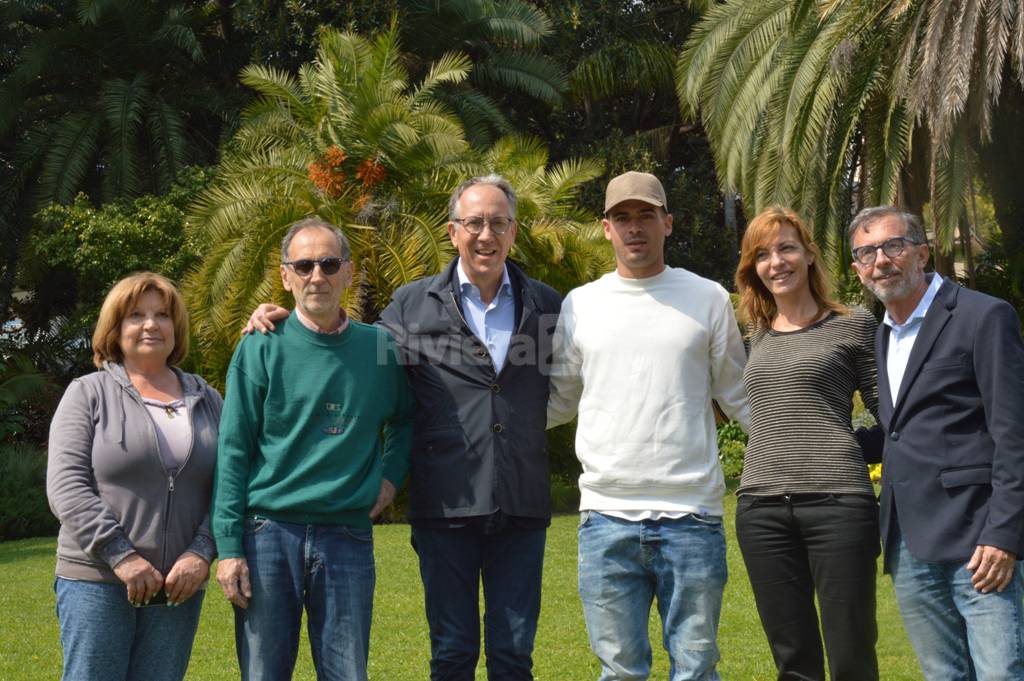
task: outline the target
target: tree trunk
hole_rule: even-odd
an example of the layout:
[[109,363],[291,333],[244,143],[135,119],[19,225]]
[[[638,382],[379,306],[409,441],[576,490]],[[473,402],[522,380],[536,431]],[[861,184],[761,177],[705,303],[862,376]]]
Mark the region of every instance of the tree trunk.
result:
[[738,253],[739,249],[739,233],[736,206],[736,194],[732,192],[726,192],[723,196],[724,202],[723,207],[725,228],[731,252]]
[[991,142],[979,151],[978,162],[981,174],[991,194],[996,220],[1000,229],[1012,279],[1017,286],[1024,284],[1024,194],[1019,183],[1024,175],[1024,126],[1020,125],[1024,117],[1024,91],[1008,68],[1004,76],[1002,92],[993,114]]

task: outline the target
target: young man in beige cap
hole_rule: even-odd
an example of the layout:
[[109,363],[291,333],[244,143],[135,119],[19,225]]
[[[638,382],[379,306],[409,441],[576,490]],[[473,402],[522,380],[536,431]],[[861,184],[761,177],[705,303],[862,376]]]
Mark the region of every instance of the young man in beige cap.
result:
[[647,679],[651,665],[651,649],[647,633],[650,607],[656,596],[663,627],[663,641],[670,658],[670,680],[718,680],[716,639],[722,595],[727,576],[722,516],[725,485],[718,459],[712,399],[746,428],[750,416],[742,381],[745,353],[727,292],[720,285],[680,268],[665,266],[664,243],[673,226],[663,187],[652,174],[628,172],[611,180],[606,191],[604,230],[616,253],[616,271],[570,292],[563,303],[557,327],[547,426],[568,422],[578,413],[576,452],[582,464],[579,542],[579,585],[591,646],[603,666],[601,681]]

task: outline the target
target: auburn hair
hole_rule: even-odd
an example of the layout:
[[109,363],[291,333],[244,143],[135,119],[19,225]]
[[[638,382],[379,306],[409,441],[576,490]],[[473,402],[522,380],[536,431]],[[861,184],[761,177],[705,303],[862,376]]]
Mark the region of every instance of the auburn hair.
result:
[[820,252],[805,224],[795,212],[782,206],[772,206],[759,213],[749,224],[742,239],[740,257],[735,277],[735,283],[740,296],[738,311],[740,319],[751,332],[759,328],[770,328],[777,311],[774,296],[767,290],[756,271],[758,251],[766,247],[784,225],[792,227],[805,251],[814,258],[808,269],[808,283],[811,295],[817,304],[819,314],[827,309],[844,314],[849,311],[846,307],[832,298],[828,279],[819,264],[822,260]]

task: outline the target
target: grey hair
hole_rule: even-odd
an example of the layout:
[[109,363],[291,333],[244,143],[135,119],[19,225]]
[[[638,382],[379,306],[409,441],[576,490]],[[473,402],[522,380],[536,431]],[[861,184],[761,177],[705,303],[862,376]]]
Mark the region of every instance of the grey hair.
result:
[[893,206],[879,206],[862,209],[854,218],[847,230],[847,238],[852,247],[854,235],[857,231],[885,218],[894,217],[899,219],[904,229],[905,236],[912,240],[927,245],[927,237],[921,219],[915,214],[903,211]]
[[509,182],[501,176],[493,173],[488,175],[470,178],[462,183],[452,192],[449,202],[449,220],[453,221],[461,217],[459,214],[458,203],[464,192],[471,187],[478,185],[486,185],[493,186],[502,191],[506,198],[509,206],[510,217],[515,220],[517,201],[515,192]]
[[281,262],[288,260],[288,252],[292,241],[296,234],[307,228],[321,228],[333,233],[338,242],[342,260],[347,262],[351,257],[351,252],[348,240],[339,228],[317,216],[312,216],[296,221],[290,226],[281,243]]

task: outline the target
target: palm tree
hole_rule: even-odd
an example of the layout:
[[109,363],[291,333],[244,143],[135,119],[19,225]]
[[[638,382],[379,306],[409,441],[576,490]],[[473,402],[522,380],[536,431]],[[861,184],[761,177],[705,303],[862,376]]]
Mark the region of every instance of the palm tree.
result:
[[539,8],[522,0],[412,0],[403,3],[403,41],[413,62],[438,58],[443,50],[456,49],[471,57],[473,67],[468,79],[460,84],[439,89],[438,97],[458,115],[466,127],[468,140],[477,148],[485,148],[501,136],[512,133],[514,126],[508,113],[515,113],[524,99],[550,108],[562,106],[568,83],[565,68],[542,51],[542,41],[551,36],[553,29],[549,17]]
[[971,169],[979,146],[990,138],[993,107],[1007,78],[1024,82],[1024,34],[1015,28],[1024,16],[1024,2],[909,0],[765,0],[757,2],[730,0],[711,6],[686,43],[677,71],[677,92],[686,111],[702,119],[713,148],[723,189],[740,191],[747,205],[757,210],[770,203],[787,202],[810,216],[822,241],[831,246],[838,267],[845,267],[845,242],[841,231],[857,206],[897,202],[919,213],[926,202],[930,203],[939,251],[950,252],[958,224],[969,202]]
[[604,174],[602,164],[590,159],[570,159],[551,166],[547,149],[542,141],[536,138],[517,135],[501,139],[482,156],[479,172],[498,172],[508,179],[517,192],[517,220],[520,226],[512,255],[532,277],[541,280],[559,290],[562,294],[611,270],[614,266],[614,253],[604,236],[600,221],[595,214],[580,207],[580,192],[584,185]]
[[167,191],[181,169],[191,163],[212,161],[216,156],[221,117],[235,91],[218,86],[207,62],[212,44],[223,45],[213,34],[210,14],[197,2],[106,0],[79,1],[65,0],[51,3],[16,2],[0,4],[0,18],[18,41],[6,48],[0,71],[0,233],[6,246],[4,274],[0,279],[0,310],[7,307],[19,245],[36,210],[50,202],[68,203],[82,190],[95,201]]
[[412,84],[402,63],[397,25],[393,22],[389,30],[373,38],[332,30],[323,31],[314,61],[301,67],[297,76],[255,64],[242,71],[242,82],[257,92],[226,152],[219,179],[195,204],[190,228],[209,246],[201,268],[187,281],[186,292],[207,376],[222,377],[242,324],[256,304],[266,301],[288,302],[276,272],[279,262],[278,244],[291,222],[314,213],[341,227],[351,241],[356,278],[343,303],[351,317],[373,322],[396,287],[441,269],[454,254],[446,231],[448,194],[464,177],[487,172],[505,172],[522,188],[524,218],[540,223],[537,238],[522,237],[522,258],[529,267],[543,268],[541,243],[564,254],[563,280],[573,272],[589,278],[601,257],[572,255],[586,243],[580,221],[594,221],[572,205],[579,187],[600,171],[592,162],[566,162],[549,169],[546,151],[538,141],[519,137],[501,141],[485,153],[472,150],[457,117],[435,98],[442,84],[463,82],[472,67],[467,55],[450,52],[431,64],[424,79]]
[[[323,31],[314,61],[301,67],[297,76],[256,64],[243,69],[241,81],[258,95],[243,112],[240,128],[228,146],[217,182],[197,201],[191,226],[209,245],[208,256],[186,287],[198,339],[213,375],[221,376],[244,319],[258,302],[285,299],[276,272],[279,260],[277,247],[290,222],[314,213],[344,228],[352,240],[354,265],[362,273],[364,257],[374,264],[374,275],[358,279],[346,301],[347,310],[358,320],[366,309],[380,306],[371,296],[375,278],[415,276],[445,259],[442,235],[435,229],[442,217],[420,209],[433,192],[431,178],[451,176],[468,148],[456,117],[437,103],[433,93],[441,83],[465,80],[470,66],[466,56],[450,52],[432,65],[422,82],[412,85],[402,64],[396,24],[372,40],[336,30]],[[392,232],[400,229],[405,240],[397,245]],[[392,259],[407,256],[397,271]],[[375,248],[379,238],[393,248]],[[388,229],[375,230],[383,222]]]

